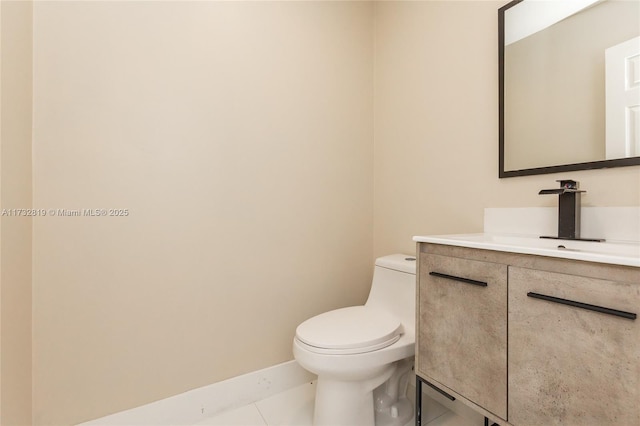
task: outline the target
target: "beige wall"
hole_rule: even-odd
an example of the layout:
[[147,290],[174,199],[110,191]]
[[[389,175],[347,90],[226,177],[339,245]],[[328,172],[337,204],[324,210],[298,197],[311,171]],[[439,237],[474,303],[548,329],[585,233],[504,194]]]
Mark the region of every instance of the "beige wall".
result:
[[1,111],[0,130],[0,210],[7,209],[7,214],[0,217],[0,425],[31,425],[31,329],[32,325],[31,316],[32,293],[31,286],[31,247],[32,219],[18,214],[11,209],[29,209],[31,205],[31,120],[32,116],[31,75],[32,4],[28,2],[1,1],[0,6],[0,77],[0,107]]
[[365,302],[372,273],[372,3],[359,2],[38,2],[34,8],[34,205],[45,208],[129,208],[128,217],[49,217],[34,221],[34,420],[36,424],[69,424],[91,419],[292,359],[291,346],[296,325],[308,317],[333,308]]
[[375,13],[375,91],[374,256],[390,252],[416,250],[410,237],[417,235],[482,231],[483,209],[489,207],[557,206],[557,197],[537,195],[539,189],[557,187],[556,179],[571,178],[578,180],[587,192],[582,198],[584,206],[640,206],[640,167],[632,167],[502,179],[498,179],[498,136],[497,9],[507,2],[475,1],[434,2],[377,2]]

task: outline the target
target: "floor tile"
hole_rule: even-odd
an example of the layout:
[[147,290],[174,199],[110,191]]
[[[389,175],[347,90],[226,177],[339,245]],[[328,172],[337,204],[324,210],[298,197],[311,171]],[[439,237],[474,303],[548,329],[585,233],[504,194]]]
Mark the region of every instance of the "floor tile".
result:
[[455,413],[450,411],[448,411],[426,424],[429,426],[476,426],[470,420]]
[[311,426],[313,421],[313,413],[315,393],[315,381],[310,383],[302,385],[257,402],[256,406],[269,426]]
[[222,413],[221,414],[203,419],[194,425],[201,426],[265,426],[267,425],[255,404],[251,404],[239,408]]
[[[311,426],[313,421],[313,414],[316,383],[315,381],[277,394],[263,400],[211,417],[205,418],[193,426]],[[430,426],[475,426],[472,421],[451,411],[433,399],[426,397],[423,400],[423,424]]]

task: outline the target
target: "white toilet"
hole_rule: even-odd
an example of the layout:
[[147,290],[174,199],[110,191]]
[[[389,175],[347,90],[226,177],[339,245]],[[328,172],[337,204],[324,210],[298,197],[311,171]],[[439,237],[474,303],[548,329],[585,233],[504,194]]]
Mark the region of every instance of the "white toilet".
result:
[[407,385],[415,351],[415,298],[416,268],[414,256],[396,254],[379,258],[375,262],[373,281],[369,296],[364,306],[356,306],[329,311],[309,319],[298,326],[293,344],[294,357],[301,366],[318,376],[315,400],[314,425],[319,426],[355,425],[404,426],[411,420],[413,413],[412,405],[405,396]]

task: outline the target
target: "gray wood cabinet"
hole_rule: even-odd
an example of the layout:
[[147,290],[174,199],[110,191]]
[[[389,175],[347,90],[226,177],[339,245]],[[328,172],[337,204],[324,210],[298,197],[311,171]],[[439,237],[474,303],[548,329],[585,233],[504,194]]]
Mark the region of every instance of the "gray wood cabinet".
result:
[[[514,267],[509,267],[509,421],[516,425],[628,425],[640,425],[640,327],[637,321],[625,317],[624,313],[637,312],[640,308],[640,284],[600,279]],[[577,307],[566,303],[577,302]],[[590,309],[605,308],[599,312]]]
[[433,254],[421,257],[419,286],[420,298],[419,312],[421,324],[429,325],[420,329],[418,369],[430,379],[458,392],[474,402],[501,417],[506,419],[507,397],[507,347],[507,265]]
[[519,426],[559,425],[582,426],[610,424],[634,426],[640,425],[640,320],[630,315],[640,313],[640,268],[424,243],[419,243],[417,298],[416,374],[500,424]]

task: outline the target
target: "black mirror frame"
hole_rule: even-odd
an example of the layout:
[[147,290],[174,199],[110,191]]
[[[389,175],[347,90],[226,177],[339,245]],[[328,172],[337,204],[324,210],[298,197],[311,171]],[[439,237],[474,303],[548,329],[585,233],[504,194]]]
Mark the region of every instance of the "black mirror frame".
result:
[[498,62],[499,68],[499,178],[546,174],[561,172],[618,167],[633,166],[640,165],[640,157],[635,157],[579,163],[542,167],[506,171],[504,167],[504,89],[504,60],[505,48],[504,44],[505,36],[505,11],[523,1],[524,0],[514,0],[498,9],[498,48],[499,58]]

